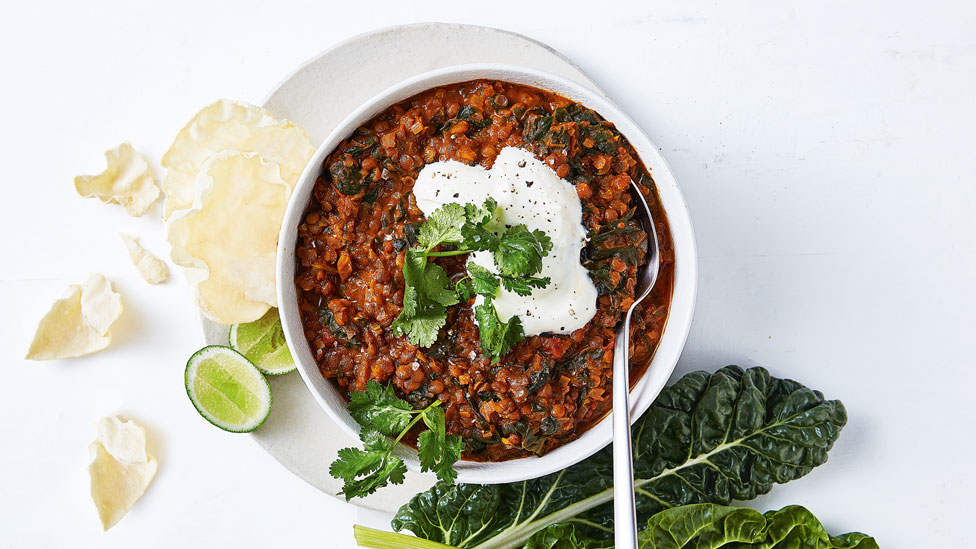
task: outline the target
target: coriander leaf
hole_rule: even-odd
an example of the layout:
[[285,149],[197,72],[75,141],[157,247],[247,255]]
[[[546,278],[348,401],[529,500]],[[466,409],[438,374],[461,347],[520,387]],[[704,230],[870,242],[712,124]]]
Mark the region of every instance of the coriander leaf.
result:
[[484,304],[475,307],[475,315],[479,328],[480,343],[483,350],[492,357],[492,364],[497,363],[501,357],[510,351],[512,347],[524,338],[524,332],[518,315],[513,316],[506,322],[501,321],[494,306],[489,297]]
[[342,491],[347,501],[355,497],[364,497],[373,493],[379,488],[386,486],[390,483],[397,484],[402,484],[405,475],[407,471],[405,464],[401,459],[393,456],[387,456],[386,460],[379,469],[362,478],[345,482]]
[[428,250],[440,244],[456,244],[462,241],[461,228],[465,221],[465,208],[458,204],[452,203],[444,205],[431,213],[418,232],[418,243]]
[[497,202],[491,198],[487,198],[481,207],[471,204],[465,204],[465,222],[461,229],[464,247],[473,251],[486,250],[493,251],[498,248],[499,239],[497,235],[485,227],[494,220],[497,208]]
[[453,483],[458,476],[452,465],[459,459],[464,446],[462,439],[456,435],[446,435],[442,432],[438,433],[429,430],[421,433],[418,438],[418,450],[422,471],[433,471],[439,480],[448,483]]
[[435,342],[439,331],[446,321],[446,307],[458,303],[458,295],[452,290],[445,271],[440,266],[428,261],[423,252],[416,249],[410,249],[405,254],[403,272],[405,286],[404,293],[404,307],[392,325],[396,333],[406,335],[409,341],[415,345],[427,347]]
[[[363,443],[363,447],[366,451],[386,453],[391,447],[391,438],[378,430],[374,424],[362,425],[359,433],[360,439]],[[399,434],[402,430],[393,434]]]
[[468,277],[457,282],[455,286],[455,290],[460,302],[465,302],[475,295],[472,285],[472,280]]
[[413,417],[414,410],[409,403],[398,398],[392,385],[384,386],[373,380],[369,380],[365,391],[351,391],[349,395],[350,401],[348,407],[349,412],[356,421],[362,425],[370,425],[383,434],[389,436],[394,436],[404,429]]
[[329,470],[331,475],[344,481],[342,492],[348,500],[354,497],[363,497],[372,493],[378,488],[387,485],[388,481],[398,484],[402,483],[405,466],[401,459],[391,455],[393,442],[371,425],[364,425],[359,432],[365,449],[345,448],[338,451],[338,459],[331,464]]
[[434,471],[439,479],[445,482],[451,483],[456,479],[457,475],[453,468],[453,464],[460,458],[460,454],[464,447],[460,437],[446,434],[446,424],[444,410],[438,406],[431,406],[424,410],[423,419],[429,430],[420,434],[418,438],[418,453],[421,464],[422,471]]
[[405,320],[417,316],[418,302],[419,300],[416,286],[406,285],[405,284],[403,298],[403,307],[396,320],[400,320],[401,316]]
[[472,204],[465,204],[464,208],[465,212],[465,219],[468,224],[483,226],[494,218],[497,208],[497,203],[493,198],[489,197],[479,206]]
[[469,250],[474,251],[482,251],[480,250],[494,251],[499,247],[499,237],[484,227],[479,225],[473,225],[467,222],[461,229],[464,247]]
[[429,429],[421,434],[418,440],[418,450],[421,457],[422,470],[435,472],[441,481],[452,482],[457,478],[452,466],[459,458],[464,446],[460,437],[447,435],[444,411],[440,401],[436,400],[423,410],[414,410],[408,402],[398,398],[392,385],[385,386],[370,380],[365,391],[354,391],[350,393],[350,413],[361,423],[360,436],[364,448],[343,448],[338,453],[338,458],[330,465],[329,474],[344,481],[342,491],[347,500],[368,495],[391,482],[395,484],[402,483],[406,469],[401,459],[393,455],[394,448],[407,432],[422,420]]
[[368,452],[357,448],[343,448],[338,451],[338,459],[330,465],[329,471],[332,476],[351,483],[358,476],[369,474],[379,468],[383,461],[383,455],[372,452]]
[[495,265],[502,275],[513,276],[530,276],[542,271],[542,259],[550,251],[552,246],[551,239],[541,230],[530,231],[523,223],[507,229],[501,236],[498,248],[494,254]]
[[418,438],[418,454],[420,459],[422,471],[434,471],[439,480],[452,484],[458,475],[452,466],[460,457],[464,444],[460,437],[446,434],[446,425],[444,409],[434,403],[423,411],[423,420],[429,430],[421,433]]
[[489,297],[494,297],[497,293],[499,282],[494,273],[483,267],[470,261],[466,266],[471,277],[471,285],[473,293]]
[[446,433],[446,422],[444,409],[437,405],[431,405],[422,412],[423,416],[423,420],[425,424],[431,431],[439,433]]
[[435,302],[446,307],[457,304],[458,300],[456,293],[450,289],[450,282],[443,268],[436,264],[428,261],[424,269],[422,277],[420,280],[420,288],[424,297],[431,302]]
[[[429,261],[421,251],[414,249],[409,249],[405,255],[403,271],[405,288],[413,288],[416,293],[412,298],[416,300],[417,307],[422,308],[430,302],[437,303],[444,306],[450,306],[458,303],[457,295],[450,289],[450,283],[444,269],[438,265]],[[407,301],[406,290],[403,301]],[[416,310],[411,312],[416,315]]]
[[510,291],[522,296],[527,296],[531,294],[534,289],[538,289],[545,288],[551,281],[549,277],[513,277],[502,275],[501,281],[506,290]]
[[401,313],[391,326],[398,334],[405,335],[412,344],[422,347],[429,347],[434,344],[441,328],[446,323],[446,308],[441,305],[435,303],[430,305],[411,317],[407,317]]

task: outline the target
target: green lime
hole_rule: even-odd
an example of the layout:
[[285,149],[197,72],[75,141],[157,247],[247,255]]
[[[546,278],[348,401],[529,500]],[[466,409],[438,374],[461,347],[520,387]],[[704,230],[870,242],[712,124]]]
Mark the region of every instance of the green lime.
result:
[[241,353],[263,372],[269,375],[277,375],[294,371],[296,367],[287,345],[281,324],[277,309],[271,308],[263,317],[250,323],[234,325],[230,330],[229,342],[230,346]]
[[247,432],[255,430],[267,419],[272,407],[272,398],[270,386],[261,371],[234,349],[222,346],[207,346],[193,354],[186,365],[185,380],[187,393],[192,403],[203,417],[219,428],[233,432]]

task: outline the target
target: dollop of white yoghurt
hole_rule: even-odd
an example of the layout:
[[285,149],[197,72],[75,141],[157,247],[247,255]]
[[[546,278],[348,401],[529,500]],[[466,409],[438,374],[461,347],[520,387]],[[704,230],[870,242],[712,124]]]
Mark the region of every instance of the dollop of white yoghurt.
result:
[[[570,333],[584,326],[595,315],[598,292],[587,271],[580,263],[580,253],[586,243],[586,231],[582,223],[582,206],[573,184],[561,178],[549,167],[526,150],[516,147],[506,147],[500,151],[490,170],[453,161],[442,161],[429,164],[422,169],[413,189],[418,207],[428,216],[444,204],[452,203],[481,205],[488,196],[497,202],[501,210],[501,222],[508,226],[525,224],[529,230],[542,230],[552,239],[553,248],[543,259],[542,272],[536,276],[551,278],[550,284],[544,289],[535,289],[526,297],[501,288],[493,301],[500,318],[505,322],[513,316],[519,316],[526,336],[548,333]],[[484,251],[471,254],[468,260],[497,273],[491,252]],[[479,296],[476,305],[484,300]]]

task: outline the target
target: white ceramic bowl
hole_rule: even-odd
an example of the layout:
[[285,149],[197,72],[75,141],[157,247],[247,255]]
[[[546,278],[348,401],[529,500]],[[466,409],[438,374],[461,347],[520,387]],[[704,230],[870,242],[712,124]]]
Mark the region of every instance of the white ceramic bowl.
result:
[[[607,99],[580,85],[555,75],[511,65],[489,64],[471,64],[444,68],[421,74],[400,83],[375,96],[345,118],[326,138],[308,164],[295,187],[283,221],[277,252],[277,295],[285,335],[301,376],[316,400],[337,423],[352,436],[358,437],[359,425],[348,413],[345,400],[330,381],[323,378],[306,341],[298,309],[294,279],[297,232],[325,158],[360,125],[394,104],[431,88],[477,79],[501,80],[548,90],[593,109],[610,122],[628,139],[653,177],[672,233],[675,256],[675,278],[669,318],[651,364],[631,392],[632,418],[636,419],[649,407],[669,379],[681,352],[691,325],[697,286],[697,256],[689,212],[672,174],[657,148],[632,120]],[[611,420],[608,416],[574,440],[544,455],[493,463],[461,461],[455,465],[459,482],[488,484],[518,481],[537,477],[563,469],[591,455],[611,442]],[[412,471],[419,472],[420,468],[415,449],[402,445],[396,450]]]

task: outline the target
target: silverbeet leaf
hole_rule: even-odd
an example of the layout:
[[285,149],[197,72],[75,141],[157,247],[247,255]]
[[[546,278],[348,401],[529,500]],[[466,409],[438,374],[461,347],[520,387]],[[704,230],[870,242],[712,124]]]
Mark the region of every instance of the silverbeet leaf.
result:
[[[636,496],[639,523],[646,523],[650,517],[668,508],[701,503],[726,505],[733,500],[748,500],[769,492],[773,485],[802,477],[825,460],[847,419],[844,405],[794,381],[772,377],[766,369],[728,366],[715,373],[691,372],[663,391],[652,406],[633,426]],[[496,485],[438,484],[401,507],[393,521],[394,530],[411,530],[416,536],[463,548],[497,549],[522,547],[535,533],[557,523],[575,522],[576,537],[598,539],[612,538],[612,455],[609,447],[565,471],[522,482]]]
[[[643,549],[681,549],[685,548],[734,549],[878,549],[878,543],[869,536],[856,532],[831,537],[816,516],[802,506],[790,506],[763,514],[750,508],[723,506],[712,504],[694,504],[664,510],[651,517],[638,535],[638,548]],[[612,547],[612,540],[591,538],[581,533],[573,523],[553,524],[535,535],[525,544],[525,549],[592,549]]]

